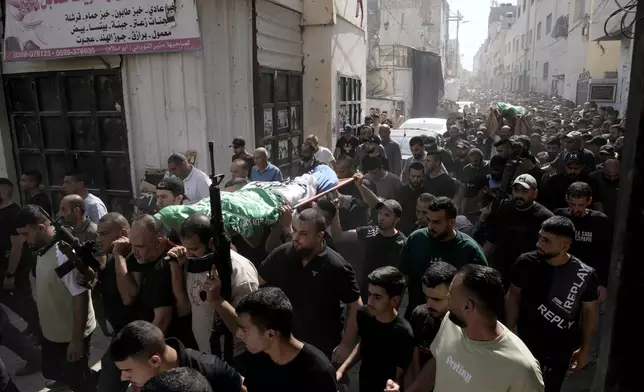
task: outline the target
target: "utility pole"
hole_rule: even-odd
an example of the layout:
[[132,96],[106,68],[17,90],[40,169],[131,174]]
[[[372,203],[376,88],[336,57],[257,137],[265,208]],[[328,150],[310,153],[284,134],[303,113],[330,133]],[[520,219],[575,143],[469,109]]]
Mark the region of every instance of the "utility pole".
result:
[[459,76],[460,64],[460,42],[459,38],[460,30],[460,23],[467,23],[467,21],[463,21],[464,16],[458,10],[456,16],[450,16],[448,20],[450,22],[457,22],[456,29],[456,45],[455,52],[456,50],[455,57],[453,74],[456,78]]

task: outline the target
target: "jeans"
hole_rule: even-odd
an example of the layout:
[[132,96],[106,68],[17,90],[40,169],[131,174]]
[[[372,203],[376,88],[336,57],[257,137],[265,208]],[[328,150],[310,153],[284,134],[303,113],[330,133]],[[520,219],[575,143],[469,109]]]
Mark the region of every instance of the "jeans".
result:
[[1,358],[0,359],[0,392],[19,392],[19,390],[13,382]]
[[2,344],[22,359],[30,363],[40,363],[41,359],[41,353],[27,338],[24,333],[11,323],[9,316],[4,307],[0,306],[0,335],[2,335]]
[[101,359],[101,370],[98,379],[98,392],[125,392],[128,388],[129,382],[125,382],[121,381],[121,371],[115,364],[110,355],[109,348]]
[[97,387],[97,376],[96,372],[89,368],[89,357],[91,338],[92,334],[83,339],[83,346],[84,350],[83,355],[79,360],[72,362],[67,362],[67,348],[70,343],[61,343],[49,341],[43,338],[42,343],[42,356],[43,360],[42,373],[45,378],[61,382],[69,386],[73,392],[95,392]]

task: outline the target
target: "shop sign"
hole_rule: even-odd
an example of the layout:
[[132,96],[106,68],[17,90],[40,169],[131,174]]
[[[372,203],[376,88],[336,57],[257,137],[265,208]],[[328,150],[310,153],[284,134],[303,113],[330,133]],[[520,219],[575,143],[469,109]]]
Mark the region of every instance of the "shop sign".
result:
[[47,59],[117,54],[127,54],[157,52],[171,52],[201,49],[201,44],[196,6],[193,0],[6,0],[6,25],[3,46],[4,61]]

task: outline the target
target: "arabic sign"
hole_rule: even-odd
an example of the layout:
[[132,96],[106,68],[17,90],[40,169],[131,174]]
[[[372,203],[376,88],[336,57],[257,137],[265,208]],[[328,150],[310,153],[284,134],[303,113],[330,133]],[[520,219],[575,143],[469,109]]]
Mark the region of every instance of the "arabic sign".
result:
[[197,11],[194,0],[6,0],[6,25],[4,45],[4,59],[8,61],[46,59],[112,54],[128,54],[150,52],[168,52],[200,49],[201,43],[197,18]]

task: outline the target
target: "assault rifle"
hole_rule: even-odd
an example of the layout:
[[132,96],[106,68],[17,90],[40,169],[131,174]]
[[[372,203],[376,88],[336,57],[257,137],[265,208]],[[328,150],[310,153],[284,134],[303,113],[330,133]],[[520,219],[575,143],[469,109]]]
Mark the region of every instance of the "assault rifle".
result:
[[[232,302],[232,268],[230,254],[230,244],[224,232],[222,211],[221,206],[221,191],[219,186],[225,176],[223,174],[215,175],[214,148],[214,141],[208,142],[211,174],[211,184],[209,188],[210,203],[211,209],[211,234],[213,242],[212,267],[209,275],[209,279],[213,279],[216,273],[221,281],[221,294],[222,298],[230,303]],[[229,363],[232,363],[233,346],[233,331],[229,331],[219,316],[219,326],[216,317],[213,323],[213,330],[210,338],[210,342],[212,353],[215,354],[220,345],[221,337],[224,336],[223,359]],[[200,297],[204,302],[207,298],[207,293],[201,290]]]

